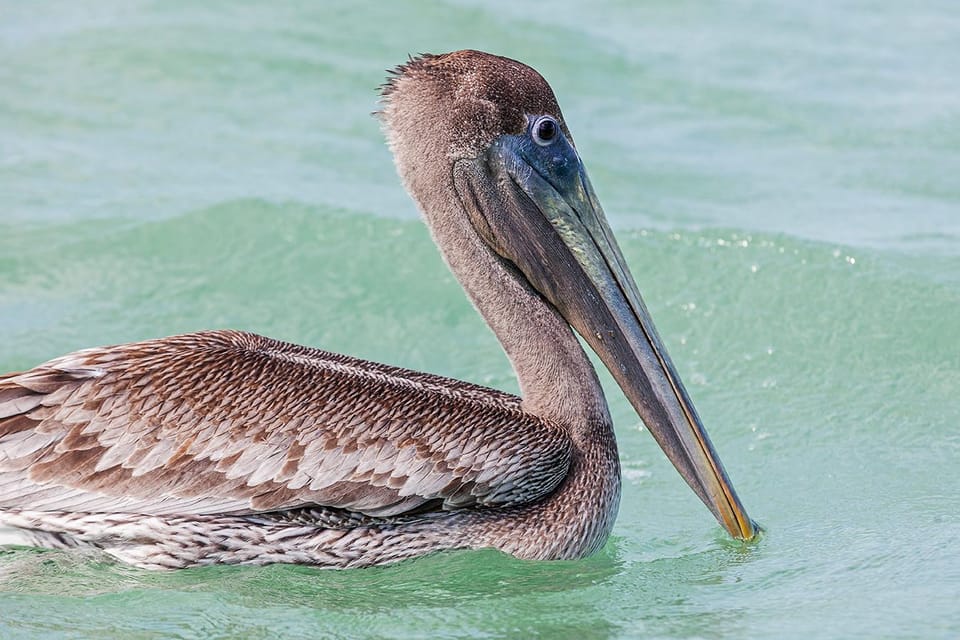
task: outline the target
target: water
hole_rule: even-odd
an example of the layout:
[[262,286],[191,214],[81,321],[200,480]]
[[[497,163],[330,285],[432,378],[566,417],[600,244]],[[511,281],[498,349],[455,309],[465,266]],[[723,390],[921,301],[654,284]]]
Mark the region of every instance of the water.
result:
[[532,637],[828,638],[955,637],[960,633],[960,347],[960,81],[960,22],[952,3],[702,3],[556,2],[536,8],[513,2],[457,2],[430,6],[371,3],[19,3],[7,0],[0,13],[0,371],[19,370],[74,349],[215,327],[232,327],[517,391],[507,361],[444,267],[396,177],[372,112],[383,71],[413,53],[475,46],[528,61],[550,79],[649,307],[748,509],[768,530],[758,545],[731,543],[661,454],[607,376],[625,472],[624,499],[613,537],[598,555],[580,562],[528,563],[490,552],[444,554],[388,568],[333,573],[286,566],[149,573],[80,554],[19,550],[0,553],[0,638]]

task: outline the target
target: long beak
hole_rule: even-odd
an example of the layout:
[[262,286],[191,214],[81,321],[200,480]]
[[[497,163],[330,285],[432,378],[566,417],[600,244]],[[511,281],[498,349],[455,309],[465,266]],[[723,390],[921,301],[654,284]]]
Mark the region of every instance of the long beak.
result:
[[486,160],[488,177],[500,182],[501,212],[485,215],[485,234],[498,253],[515,264],[531,284],[559,311],[600,357],[671,462],[732,537],[750,540],[759,530],[748,516],[735,491],[666,350],[611,231],[577,153],[565,139],[548,162],[543,162],[543,153],[522,136],[503,136],[494,143]]

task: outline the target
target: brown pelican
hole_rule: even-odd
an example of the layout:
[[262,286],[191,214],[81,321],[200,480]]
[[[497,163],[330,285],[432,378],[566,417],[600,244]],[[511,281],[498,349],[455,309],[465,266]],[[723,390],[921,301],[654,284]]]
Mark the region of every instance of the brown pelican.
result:
[[212,331],[75,352],[22,372],[0,376],[0,524],[22,542],[43,547],[94,547],[142,568],[174,568],[222,563],[299,563],[330,567],[356,567],[387,563],[443,549],[494,548],[529,559],[577,559],[596,551],[608,537],[620,502],[620,472],[613,426],[598,378],[572,327],[601,358],[677,470],[732,536],[750,540],[756,531],[732,487],[653,324],[605,218],[552,91],[538,72],[516,61],[475,51],[420,56],[397,68],[382,90],[382,122],[402,180],[417,203],[451,270],[504,347],[518,378],[523,398],[459,381],[383,365],[235,331]]

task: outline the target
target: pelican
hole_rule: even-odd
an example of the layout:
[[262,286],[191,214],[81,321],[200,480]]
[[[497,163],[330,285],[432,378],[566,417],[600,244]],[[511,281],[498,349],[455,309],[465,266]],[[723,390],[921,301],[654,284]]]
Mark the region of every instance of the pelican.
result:
[[0,376],[0,528],[16,543],[52,548],[95,548],[131,565],[159,570],[217,564],[293,563],[339,568],[386,564],[442,550],[494,548],[522,559],[578,559],[599,550],[611,532],[621,497],[620,469],[613,425],[597,374],[574,331],[596,352],[671,462],[731,536],[751,540],[758,530],[743,508],[666,350],[612,234],[551,88],[538,72],[513,59],[467,50],[413,58],[396,68],[383,86],[381,120],[401,180],[416,202],[450,269],[502,345],[517,376],[522,397],[460,381],[353,358],[238,331],[218,330],[77,351],[23,372]]

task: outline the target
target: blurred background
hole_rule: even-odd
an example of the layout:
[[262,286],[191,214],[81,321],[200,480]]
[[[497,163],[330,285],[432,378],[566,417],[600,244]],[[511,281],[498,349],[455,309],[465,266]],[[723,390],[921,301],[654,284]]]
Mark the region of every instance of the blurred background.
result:
[[604,377],[620,440],[625,482],[620,518],[611,540],[599,555],[577,563],[524,563],[491,552],[445,554],[385,569],[328,573],[296,567],[228,568],[153,575],[80,554],[19,550],[0,552],[0,636],[15,637],[694,637],[955,637],[960,631],[960,429],[960,15],[950,2],[563,2],[19,2],[0,2],[0,372],[22,369],[79,348],[227,326],[516,391],[509,363],[442,263],[395,173],[373,112],[385,71],[414,54],[474,47],[518,59],[538,69],[552,85],[637,282],[747,508],[768,530],[758,545],[732,544],[666,461],[614,384]]

